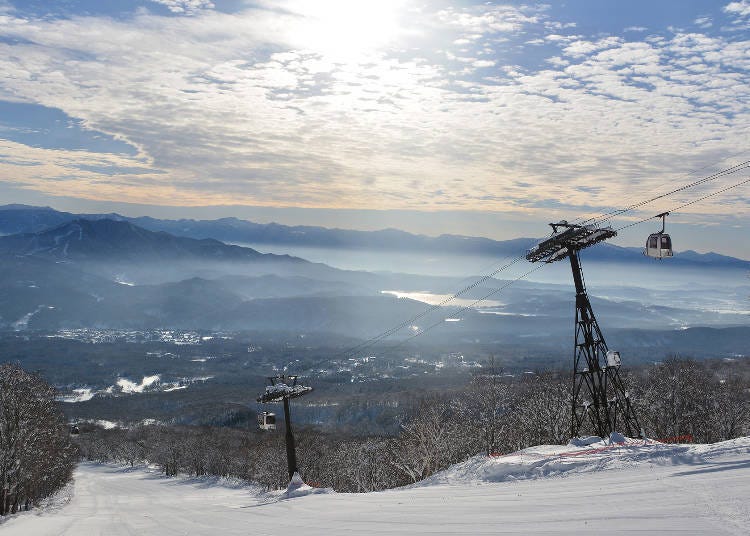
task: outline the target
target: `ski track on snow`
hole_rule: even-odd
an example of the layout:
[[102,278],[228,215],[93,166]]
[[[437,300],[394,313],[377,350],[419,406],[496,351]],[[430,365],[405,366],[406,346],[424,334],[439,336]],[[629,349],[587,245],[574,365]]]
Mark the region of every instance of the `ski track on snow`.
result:
[[700,535],[711,534],[750,535],[750,438],[742,438],[712,445],[628,445],[600,448],[565,446],[539,446],[496,458],[477,456],[417,484],[404,488],[369,494],[320,493],[284,498],[281,492],[264,493],[249,485],[230,485],[214,479],[167,478],[152,470],[83,463],[76,470],[72,496],[65,505],[25,513],[7,520],[0,527],[1,536],[176,535],[279,535],[299,533],[310,536],[390,534],[427,535],[470,534],[603,534],[612,535],[659,534]]

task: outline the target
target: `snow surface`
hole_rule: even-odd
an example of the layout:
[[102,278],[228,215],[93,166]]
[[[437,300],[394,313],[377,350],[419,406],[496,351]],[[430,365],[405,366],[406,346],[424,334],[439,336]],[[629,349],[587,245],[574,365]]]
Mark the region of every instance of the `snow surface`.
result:
[[146,388],[150,387],[160,381],[160,375],[156,375],[148,376],[144,376],[141,382],[138,384],[126,378],[118,378],[116,385],[119,386],[123,393],[142,393]]
[[152,391],[171,392],[186,389],[193,383],[204,382],[214,378],[214,376],[201,376],[189,378],[185,377],[181,378],[176,381],[168,382],[162,380],[161,374],[154,374],[156,375],[144,376],[140,382],[133,381],[127,378],[119,377],[114,385],[109,386],[105,389],[97,390],[92,387],[85,387],[72,389],[72,391],[58,397],[58,401],[66,403],[76,403],[88,401],[97,395],[112,395],[116,393],[131,395],[141,394],[148,391]]
[[96,395],[95,391],[91,388],[86,387],[84,388],[77,388],[72,390],[72,394],[58,397],[58,401],[68,403],[73,403],[84,402],[92,399]]
[[302,385],[288,385],[284,383],[277,383],[277,384],[265,386],[265,396],[286,396],[295,395],[299,396],[313,390],[311,387]]
[[605,534],[609,535],[660,534],[700,535],[711,534],[750,534],[750,437],[709,445],[668,445],[631,440],[623,444],[590,443],[586,445],[538,446],[500,457],[477,456],[411,487],[370,494],[341,494],[304,486],[267,493],[246,485],[212,479],[166,478],[149,469],[136,469],[81,463],[75,474],[74,493],[67,504],[57,509],[25,513],[0,524],[1,536],[34,535],[201,535],[273,535],[301,533],[310,536],[389,534]]

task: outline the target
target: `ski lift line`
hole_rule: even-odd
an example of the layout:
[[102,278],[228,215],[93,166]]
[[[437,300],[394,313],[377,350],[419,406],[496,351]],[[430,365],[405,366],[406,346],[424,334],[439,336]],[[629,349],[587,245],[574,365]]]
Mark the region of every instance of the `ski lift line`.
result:
[[[574,219],[573,223],[578,222],[582,225],[590,222],[594,223],[601,217],[612,215],[619,212],[621,209],[614,208],[607,212],[589,212],[592,216],[584,220],[583,217]],[[691,170],[680,175],[680,179],[689,177],[699,172],[704,170],[712,165],[710,163],[695,169]],[[747,151],[743,149],[743,150],[735,152],[723,159],[725,161],[736,158]],[[674,181],[670,180],[671,181],[663,182],[647,191],[654,191]],[[628,199],[634,199],[636,194],[628,196]]]
[[482,284],[501,272],[519,262],[525,257],[519,256],[511,261],[490,273],[481,277],[468,286],[467,286],[436,304],[431,305],[430,307],[414,316],[370,339],[352,347],[350,349],[335,355],[349,354],[367,348],[407,327],[422,318],[444,306],[460,296]]
[[[472,309],[478,304],[487,299],[498,294],[515,283],[523,279],[546,266],[546,263],[539,263],[532,269],[520,276],[507,282],[502,286],[496,289],[479,299],[453,313],[454,314],[450,316],[462,314]],[[448,317],[444,317],[443,319],[421,330],[413,335],[394,345],[385,349],[387,351],[391,351],[396,349],[416,338],[441,325],[443,325]]]
[[[750,183],[750,178],[747,178],[742,181],[716,191],[685,203],[669,210],[668,212],[672,213],[677,212],[686,207],[700,202],[711,197],[721,194],[740,186]],[[616,232],[641,224],[654,218],[654,215],[629,224],[625,225],[615,230],[618,231]]]
[[[588,222],[596,222],[601,217],[613,215],[624,209],[618,209],[614,208],[607,212],[589,213],[593,216],[584,220],[581,218],[576,218],[573,222],[580,222],[580,224],[585,224]],[[709,163],[699,168],[683,173],[679,178],[686,178],[710,167],[713,164]],[[726,161],[736,158],[747,151],[743,150],[732,154],[721,160]],[[674,181],[661,182],[662,183],[649,189],[648,191],[652,192]],[[636,195],[630,195],[628,199],[634,199]],[[596,213],[596,217],[592,215]]]
[[674,194],[705,183],[718,178],[730,175],[748,168],[747,164],[743,167],[739,167],[736,169],[728,169],[690,184],[686,185],[667,193],[659,195],[647,200],[629,206],[624,209],[622,209],[605,214],[603,218],[595,222],[598,225],[610,220],[615,217],[626,213],[655,201],[668,197]]
[[[658,196],[651,200],[633,206],[626,210],[631,210],[638,206],[642,206],[657,199],[662,198],[712,180],[722,176],[733,174],[740,170],[750,168],[750,161],[747,161],[717,173],[676,189],[669,193]],[[462,314],[471,309],[479,303],[500,292],[512,284],[530,275],[542,267],[545,263],[541,263],[538,267],[509,282],[485,296],[452,314]],[[670,210],[669,212],[676,212],[686,207],[745,184],[750,183],[750,178],[749,178],[732,185],[690,201]],[[409,341],[444,323],[445,317],[439,322],[433,324],[403,341],[389,350],[397,348]],[[620,227],[617,231],[625,229],[647,221],[654,217],[651,217]],[[625,213],[625,209],[619,213]]]
[[[431,306],[424,311],[384,332],[335,355],[345,355],[368,348],[386,338],[394,334],[422,318],[497,275],[525,258],[524,253],[503,266],[480,278],[470,285],[449,296],[437,304]],[[648,204],[654,201],[668,197],[674,194],[737,172],[746,169],[750,169],[750,159],[682,186],[671,191],[631,205],[623,209],[617,209],[603,215],[604,217],[596,222],[597,225],[611,219],[615,216],[623,214]],[[671,211],[674,212],[686,206],[723,192],[750,181],[749,180],[703,197]],[[618,231],[644,222],[653,218],[649,217],[622,227]],[[474,303],[483,301],[486,297]]]
[[709,176],[687,184],[677,189],[651,198],[647,200],[632,204],[622,209],[614,209],[599,216],[591,218],[581,221],[581,225],[590,222],[595,225],[606,222],[619,215],[624,214],[633,210],[639,208],[659,199],[664,198],[679,192],[737,172],[747,168],[750,161],[747,161],[723,170]]
[[655,196],[647,200],[632,204],[625,208],[616,210],[603,215],[604,217],[594,221],[597,225],[610,220],[614,217],[631,211],[637,208],[644,206],[657,200],[665,198],[680,192],[735,173],[746,169],[750,169],[750,160],[749,160],[736,165],[675,189],[669,192]]
[[424,311],[404,321],[400,324],[346,350],[335,354],[334,357],[344,355],[349,355],[353,353],[370,347],[384,339],[411,325],[415,321],[424,317],[455,299],[497,275],[512,266],[526,258],[523,253],[489,274],[483,276],[470,285],[460,290],[436,304],[429,307]]

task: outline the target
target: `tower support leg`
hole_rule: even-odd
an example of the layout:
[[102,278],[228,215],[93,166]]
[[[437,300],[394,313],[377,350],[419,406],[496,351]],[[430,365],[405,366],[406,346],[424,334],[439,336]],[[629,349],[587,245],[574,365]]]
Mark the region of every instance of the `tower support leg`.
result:
[[642,435],[641,429],[619,374],[619,366],[610,365],[607,360],[608,347],[600,329],[586,292],[578,250],[569,255],[576,291],[576,305],[573,379],[571,409],[571,437],[577,437],[588,420],[594,434],[604,438],[608,438],[611,432],[619,430],[632,437],[633,433]]
[[285,397],[283,401],[285,420],[285,439],[287,456],[289,480],[291,480],[295,472],[298,472],[295,443],[291,425],[290,412],[290,406],[289,399]]

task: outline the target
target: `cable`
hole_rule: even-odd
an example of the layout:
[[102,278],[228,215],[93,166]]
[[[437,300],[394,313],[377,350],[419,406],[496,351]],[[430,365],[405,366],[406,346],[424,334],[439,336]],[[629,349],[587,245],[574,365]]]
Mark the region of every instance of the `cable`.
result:
[[[470,304],[454,312],[453,315],[460,315],[472,309],[478,304],[487,299],[501,292],[518,281],[545,267],[547,263],[540,263],[532,269],[520,276],[507,282],[503,285],[484,296],[476,300]],[[432,329],[444,323],[448,317],[444,317],[443,319],[427,327],[393,346],[386,348],[385,351],[391,351],[402,346],[415,338],[420,336],[426,333]]]
[[597,225],[610,220],[614,217],[625,213],[648,204],[654,201],[670,196],[674,194],[714,180],[721,177],[733,174],[744,169],[750,168],[750,159],[734,166],[727,168],[716,173],[675,189],[667,193],[658,195],[647,200],[632,204],[628,207],[605,214],[606,217],[595,221]]
[[[574,222],[581,220],[581,224],[584,224],[589,221],[594,222],[602,217],[614,214],[620,210],[615,208],[607,212],[598,212],[596,216],[593,216],[584,220],[583,218],[577,218]],[[701,167],[682,174],[679,178],[681,179],[693,175],[710,167],[713,164],[707,164]],[[724,161],[736,158],[737,157],[746,151],[742,150],[727,156]],[[660,188],[672,181],[667,181],[653,187],[648,190],[650,192]],[[635,195],[630,195],[629,199],[635,198]]]
[[[686,207],[707,199],[748,183],[750,183],[750,177],[744,180],[722,189],[688,202],[669,210],[668,212],[673,213],[678,211]],[[617,232],[653,219],[654,217],[653,216],[628,224],[616,229]]]
[[[410,325],[415,321],[424,317],[481,284],[503,271],[524,259],[526,255],[522,254],[489,274],[481,277],[471,284],[414,316],[387,330],[369,339],[334,355],[347,355],[371,346]],[[682,186],[671,191],[637,203],[632,204],[623,209],[619,209],[603,214],[601,219],[594,219],[596,225],[610,220],[614,217],[628,212],[653,202],[670,196],[674,194],[737,172],[746,169],[750,168],[750,160],[748,160]],[[673,213],[680,209],[743,184],[750,181],[749,179],[742,182],[700,198],[672,210]],[[469,306],[459,310],[461,312],[467,310],[483,300],[505,288],[514,282],[532,273],[537,270],[534,269],[494,291],[485,297],[474,302]],[[644,222],[653,218],[649,217],[622,227],[618,231]],[[432,328],[443,323],[444,319],[421,332],[405,340],[407,341]],[[591,218],[583,221],[591,221]]]
[[481,277],[472,283],[438,303],[431,306],[425,310],[376,336],[354,346],[335,355],[348,354],[370,346],[410,325],[415,321],[424,317],[481,284],[492,278],[496,275],[524,259],[525,255],[520,255],[508,263],[490,273]]

